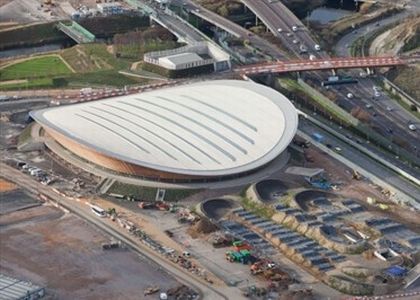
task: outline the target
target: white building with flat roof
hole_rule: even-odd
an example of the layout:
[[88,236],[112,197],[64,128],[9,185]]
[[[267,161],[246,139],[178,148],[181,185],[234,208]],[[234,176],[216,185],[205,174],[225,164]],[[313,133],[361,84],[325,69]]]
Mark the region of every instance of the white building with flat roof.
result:
[[222,71],[230,69],[231,67],[230,55],[210,42],[197,42],[197,43],[174,49],[161,51],[150,52],[144,54],[144,61],[151,64],[157,65],[166,69],[173,70],[183,70],[196,67],[213,64],[215,72]]
[[196,67],[204,65],[213,63],[213,59],[204,59],[197,54],[190,52],[185,53],[181,53],[162,57],[158,58],[158,62],[160,66],[164,67],[165,69],[174,70],[178,70]]

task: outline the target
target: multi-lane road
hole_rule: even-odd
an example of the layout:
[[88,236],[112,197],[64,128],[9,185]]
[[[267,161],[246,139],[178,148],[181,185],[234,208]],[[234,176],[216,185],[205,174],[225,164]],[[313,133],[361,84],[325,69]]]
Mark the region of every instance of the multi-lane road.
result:
[[259,49],[267,55],[271,57],[275,60],[284,60],[286,57],[284,53],[283,53],[275,46],[237,24],[232,22],[225,18],[197,4],[190,0],[173,0],[171,4],[181,7],[185,10],[220,28],[234,36],[243,40],[248,40],[251,45],[255,48]]
[[[371,123],[377,125],[389,134],[393,134],[399,136],[396,138],[405,140],[406,148],[413,153],[417,154],[420,144],[420,138],[418,132],[409,130],[408,125],[412,123],[419,125],[417,120],[401,106],[397,102],[392,100],[387,94],[381,93],[381,97],[377,97],[378,101],[372,99],[373,87],[377,84],[369,78],[361,80],[359,84],[354,86],[348,86],[339,89],[335,88],[329,89],[342,99],[347,99],[346,95],[349,93],[356,95],[350,102],[356,106],[364,108],[369,107],[368,110],[372,116]],[[240,1],[251,9],[254,13],[273,33],[277,37],[283,42],[283,45],[292,51],[298,58],[304,58],[308,54],[302,54],[297,45],[303,44],[308,48],[309,53],[326,60],[331,58],[325,51],[313,51],[316,43],[307,29],[299,19],[286,7],[279,1],[259,0],[261,1],[245,0]],[[308,73],[308,76],[319,80],[326,79],[326,74],[316,73]],[[292,30],[293,26],[297,27],[297,31]],[[298,40],[297,44],[292,41]],[[288,37],[289,32],[292,36]]]
[[[287,47],[294,54],[299,57],[306,57],[310,54],[320,58],[326,58],[329,56],[321,49],[320,51],[315,49],[315,45],[318,44],[310,34],[308,30],[298,18],[280,1],[258,0],[260,1],[250,0],[241,0],[241,2],[254,12],[254,13],[269,29],[274,35],[282,41],[283,45]],[[307,48],[307,53],[303,54],[300,48],[302,45]],[[296,29],[292,30],[295,25]]]

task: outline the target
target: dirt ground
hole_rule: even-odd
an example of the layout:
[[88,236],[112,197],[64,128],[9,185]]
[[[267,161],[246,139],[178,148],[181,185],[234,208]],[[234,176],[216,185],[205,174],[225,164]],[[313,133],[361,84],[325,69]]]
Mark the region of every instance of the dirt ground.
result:
[[0,250],[1,255],[0,264],[2,272],[13,277],[25,279],[47,288],[47,299],[155,299],[156,295],[144,297],[142,292],[146,287],[156,284],[165,289],[177,286],[177,282],[156,265],[152,264],[128,250],[120,249],[105,251],[101,248],[102,243],[111,241],[110,239],[80,219],[72,215],[66,214],[55,208],[44,205],[0,216],[1,237]]
[[0,192],[6,192],[11,191],[16,189],[16,185],[12,183],[0,178]]
[[[188,250],[182,245],[175,241],[164,233],[164,230],[173,228],[174,224],[178,226],[175,215],[169,212],[155,211],[145,211],[139,208],[135,202],[130,202],[122,201],[118,203],[118,200],[113,202],[100,198],[96,198],[93,202],[97,205],[106,210],[111,208],[115,208],[119,216],[135,224],[139,228],[143,230],[153,239],[163,245],[171,248],[182,253],[183,251]],[[216,286],[221,283],[218,278],[210,275],[209,276]],[[200,263],[194,259],[190,260],[202,268]]]

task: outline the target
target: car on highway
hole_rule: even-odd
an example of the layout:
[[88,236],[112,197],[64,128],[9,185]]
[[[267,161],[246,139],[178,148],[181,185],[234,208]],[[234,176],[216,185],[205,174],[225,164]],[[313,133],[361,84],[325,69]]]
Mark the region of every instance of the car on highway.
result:
[[278,28],[277,30],[279,33],[283,32],[283,29],[282,28]]
[[376,97],[380,97],[381,95],[382,94],[378,91],[375,91],[374,96]]
[[414,124],[409,124],[408,127],[411,131],[416,131],[417,128],[416,127]]
[[386,109],[388,111],[393,111],[393,108],[389,106],[387,106]]
[[316,56],[312,54],[310,54],[309,59],[310,60],[312,61],[316,59]]
[[299,49],[301,53],[306,53],[308,51],[307,47],[303,44],[302,43],[299,47]]
[[286,35],[287,37],[291,37],[293,34],[290,32],[289,31]]
[[299,41],[295,39],[291,42],[293,42],[293,44],[295,44],[299,43]]
[[365,105],[366,108],[371,109],[373,106],[372,105],[368,103],[368,104]]
[[292,25],[292,31],[296,32],[297,30],[298,32],[298,28],[295,24],[293,27]]
[[347,93],[346,97],[349,99],[351,99],[355,96],[351,93]]
[[337,145],[335,148],[334,146],[334,151],[338,153],[339,153],[343,150],[339,147]]
[[321,46],[319,44],[315,44],[314,49],[317,51],[321,51]]

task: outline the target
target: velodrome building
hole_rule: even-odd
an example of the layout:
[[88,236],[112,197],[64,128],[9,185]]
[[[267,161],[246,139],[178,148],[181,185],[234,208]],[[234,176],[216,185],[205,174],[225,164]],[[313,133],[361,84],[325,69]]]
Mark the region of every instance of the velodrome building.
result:
[[286,159],[283,154],[296,133],[298,122],[297,111],[288,99],[273,89],[252,82],[235,80],[217,80],[184,85],[107,99],[45,109],[31,112],[31,117],[44,128],[45,135],[81,161],[112,173],[143,180],[178,183],[213,182],[245,177],[256,172],[262,172],[276,160]]

